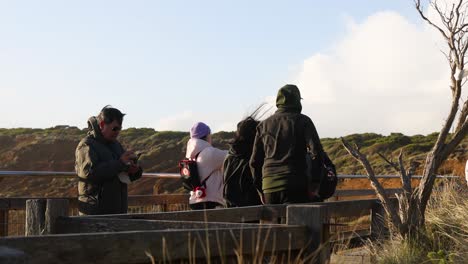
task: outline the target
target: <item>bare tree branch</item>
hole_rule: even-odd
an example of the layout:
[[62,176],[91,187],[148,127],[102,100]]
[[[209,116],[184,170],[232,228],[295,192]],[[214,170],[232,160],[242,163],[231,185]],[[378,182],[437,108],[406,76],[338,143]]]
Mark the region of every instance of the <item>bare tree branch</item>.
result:
[[367,173],[368,178],[371,182],[371,184],[375,191],[377,196],[381,202],[387,214],[390,218],[394,226],[398,229],[400,233],[404,233],[402,230],[403,228],[401,220],[398,216],[397,210],[394,207],[390,202],[390,201],[386,194],[384,189],[375,176],[375,174],[372,167],[369,163],[367,157],[360,152],[356,147],[352,147],[350,143],[343,138],[341,138],[343,145],[348,152],[350,154],[357,160],[360,162],[365,169]]
[[[436,11],[442,23],[435,23],[424,14],[421,0],[414,0],[416,9],[422,19],[441,33],[449,48],[448,52],[442,52],[448,60],[450,69],[450,88],[452,92],[451,105],[443,126],[431,150],[427,155],[424,165],[423,176],[418,186],[412,190],[411,179],[416,167],[415,162],[410,163],[410,170],[405,170],[402,150],[399,155],[397,163],[390,160],[380,153],[377,154],[400,173],[404,193],[396,196],[399,202],[398,208],[389,203],[389,199],[386,195],[382,186],[376,178],[373,170],[366,156],[361,153],[358,146],[353,146],[342,138],[343,145],[350,154],[363,165],[372,186],[381,202],[393,225],[404,237],[413,230],[423,226],[425,221],[425,210],[434,185],[436,172],[442,163],[454,150],[468,134],[468,102],[461,100],[462,88],[468,80],[463,80],[466,63],[465,57],[468,50],[468,24],[465,20],[468,16],[468,0],[459,0],[454,4],[442,6],[435,0],[430,3],[431,7]],[[449,132],[454,126],[458,114],[458,118],[453,135]],[[461,102],[463,106],[460,111]]]
[[[445,27],[449,29],[451,28],[450,23],[453,17],[447,17],[440,9],[438,3],[438,1],[433,1],[432,3],[431,1],[431,6],[436,10],[440,18],[442,23],[443,23]],[[447,10],[447,6],[446,5],[444,9]],[[453,7],[452,5],[452,9],[451,13],[453,13]]]
[[455,133],[456,133],[461,130],[462,127],[465,122],[466,122],[468,113],[468,97],[467,100],[465,100],[463,107],[460,113],[459,117],[455,131]]
[[398,156],[398,164],[395,163],[388,159],[382,154],[379,152],[377,153],[380,157],[397,171],[400,175],[401,180],[401,184],[405,193],[405,198],[409,201],[412,190],[411,187],[411,174],[406,173],[405,164],[404,166],[403,159],[403,148]]
[[[461,85],[464,86],[467,82],[468,80],[466,79],[464,79]],[[459,121],[458,123],[460,123]]]
[[408,174],[406,171],[403,160],[403,150],[401,150],[399,155],[398,158],[398,164],[395,163],[386,158],[384,155],[378,152],[377,154],[385,161],[397,171],[400,175],[402,186],[404,193],[404,197],[406,198],[406,202],[408,203],[412,192],[411,181],[411,174]]
[[446,146],[445,142],[452,126],[458,109],[458,104],[461,92],[461,80],[457,80],[453,85],[455,86],[454,91],[451,108],[446,121],[431,151],[427,156],[422,178],[419,184],[418,193],[418,197],[420,204],[420,210],[424,211],[431,194],[435,178],[435,173],[443,161],[448,155],[455,147],[463,138],[466,134],[466,129],[462,129],[460,135],[456,137],[457,141],[452,140],[450,146]]
[[448,40],[449,38],[443,30],[439,27],[430,21],[424,14],[422,8],[423,8],[420,3],[420,0],[415,0],[415,5],[417,10],[422,18],[432,26],[435,28],[442,34],[444,38]]
[[440,51],[446,58],[449,63],[451,63],[451,58],[450,57],[445,51],[441,50]]
[[465,119],[465,121],[454,135],[450,142],[445,145],[440,154],[440,163],[442,163],[454,150],[459,143],[465,138],[468,133],[468,120]]
[[403,161],[403,150],[401,150],[398,158],[399,162],[399,166],[401,175],[402,184],[405,196],[408,202],[410,201],[412,192],[411,181],[411,174],[407,174],[406,171]]
[[392,161],[387,159],[384,155],[379,152],[377,154],[386,162],[392,167],[399,173],[400,171],[398,165],[393,162]]
[[[456,8],[455,7],[456,20],[454,24],[455,29],[458,25],[460,18],[460,8],[461,6],[463,1],[461,0],[459,0],[459,2]],[[457,34],[457,31],[454,31],[455,34]]]

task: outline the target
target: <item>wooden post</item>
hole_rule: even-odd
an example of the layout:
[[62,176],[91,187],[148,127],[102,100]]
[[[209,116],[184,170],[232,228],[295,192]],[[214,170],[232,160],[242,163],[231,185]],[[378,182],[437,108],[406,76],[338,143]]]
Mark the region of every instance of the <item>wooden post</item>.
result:
[[26,201],[25,222],[25,236],[41,235],[45,225],[45,221],[46,199],[31,199]]
[[161,212],[168,212],[168,204],[166,203],[162,203],[164,204],[161,204],[160,208]]
[[8,236],[8,219],[9,213],[8,209],[0,209],[0,237],[3,237]]
[[287,225],[302,225],[307,227],[310,233],[310,243],[306,251],[309,254],[314,254],[315,263],[329,263],[331,251],[329,244],[329,234],[328,230],[324,230],[324,222],[328,222],[326,219],[327,214],[325,205],[289,205],[287,208]]
[[68,211],[69,205],[68,200],[64,199],[32,199],[26,201],[26,217],[25,234],[26,236],[48,234],[53,234],[55,231],[55,222],[57,217],[64,216],[68,216]]
[[[236,257],[240,253],[246,256],[253,256],[261,251],[265,257],[273,254],[286,255],[290,252],[297,252],[306,246],[307,236],[307,228],[300,226],[243,227],[243,223],[236,226],[238,227],[214,229],[210,228],[161,230],[126,231],[72,234],[7,238],[0,239],[0,245],[20,250],[31,256],[30,264],[41,263],[61,263],[74,264],[93,263],[97,264],[120,263],[150,263],[150,259],[145,255],[145,251],[149,251],[158,263],[163,261],[177,263],[197,263],[211,261],[217,263],[222,262],[224,258]],[[259,236],[259,232],[266,235],[268,233],[268,238]],[[207,247],[211,249],[210,253],[206,252]]]
[[59,217],[68,216],[69,212],[69,201],[66,199],[47,199],[47,201],[45,213],[45,234],[55,234],[56,232],[56,219]]
[[386,214],[384,209],[380,202],[376,202],[376,203],[371,210],[371,235],[372,239],[381,239],[388,235],[389,231],[388,228],[386,221]]

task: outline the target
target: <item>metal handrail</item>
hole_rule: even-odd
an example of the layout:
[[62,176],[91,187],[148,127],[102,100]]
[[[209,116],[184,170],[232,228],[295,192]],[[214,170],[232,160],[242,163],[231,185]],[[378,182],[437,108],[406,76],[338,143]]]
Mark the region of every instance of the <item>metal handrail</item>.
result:
[[[73,177],[77,176],[76,172],[68,172],[46,171],[0,171],[0,177],[21,176],[39,176],[54,177],[58,176]],[[162,173],[156,172],[154,173],[143,173],[142,177],[149,178],[172,179],[179,179],[180,177],[179,173]],[[338,176],[338,178],[343,179],[347,178],[350,179],[356,179],[367,178],[367,175],[349,175],[343,174]],[[389,178],[400,178],[400,175],[376,175],[376,177],[384,179]],[[436,178],[459,178],[459,176],[455,176],[451,175],[448,176],[444,175],[437,175]],[[417,179],[423,178],[421,175],[415,175],[411,177]]]
[[[54,177],[58,176],[71,177],[75,177],[77,176],[76,172],[71,172],[49,171],[0,171],[0,177],[5,176],[39,176]],[[175,179],[179,179],[180,177],[179,173],[143,173],[142,177],[149,178],[160,178]]]

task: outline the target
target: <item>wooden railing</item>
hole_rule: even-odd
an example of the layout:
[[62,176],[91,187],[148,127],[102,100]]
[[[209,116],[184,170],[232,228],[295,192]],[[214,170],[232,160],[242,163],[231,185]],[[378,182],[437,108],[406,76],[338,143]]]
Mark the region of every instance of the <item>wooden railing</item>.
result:
[[[166,194],[164,195],[141,195],[129,196],[128,200],[129,212],[133,213],[150,212],[179,211],[188,209],[188,194]],[[18,236],[24,235],[24,220],[25,216],[24,211],[26,207],[26,201],[30,199],[44,199],[44,197],[17,197],[13,198],[0,198],[0,237],[9,235]],[[69,201],[70,216],[79,214],[77,208],[78,202],[76,197],[64,197],[62,198],[46,198],[49,199],[65,199]]]
[[[68,205],[67,200],[46,200],[48,211],[40,210],[33,206],[27,209],[32,216],[28,217],[30,227],[36,225],[44,226],[43,219],[53,219],[51,226],[45,229],[31,228],[33,236],[22,237],[0,238],[0,246],[12,248],[32,257],[28,259],[29,263],[140,263],[149,262],[148,254],[158,262],[193,262],[213,260],[220,262],[242,258],[248,263],[250,258],[263,260],[263,256],[274,255],[281,263],[297,257],[317,263],[326,263],[330,255],[330,242],[338,239],[342,240],[351,239],[339,233],[330,232],[331,219],[337,217],[371,217],[371,225],[363,237],[377,238],[385,235],[386,231],[383,219],[383,211],[377,199],[330,202],[307,204],[281,205],[270,205],[197,211],[171,212],[113,215],[91,216],[67,216],[63,214],[69,210],[57,210],[57,206]],[[40,201],[31,201],[30,205]]]
[[[0,171],[0,177],[13,177],[34,176],[38,176],[55,177],[59,176],[68,177],[77,177],[76,173],[74,172],[47,171]],[[169,179],[179,179],[180,175],[177,173],[162,173],[156,172],[154,173],[143,173],[143,177],[146,178]],[[367,175],[353,175],[341,174],[337,176],[340,179],[351,178],[349,179],[367,178]],[[397,175],[377,175],[376,177],[381,179],[396,178],[401,178]],[[437,178],[458,178],[459,176],[436,175]],[[415,175],[411,177],[415,179],[419,179],[423,176]]]
[[[166,194],[164,195],[147,195],[129,196],[129,213],[135,213],[159,212],[188,210],[188,195],[184,194]],[[14,197],[12,198],[0,198],[0,236],[24,235],[24,214],[26,199],[44,198],[42,197]],[[76,173],[72,172],[36,171],[0,171],[0,177],[32,177],[36,176],[51,177],[76,177]],[[349,197],[362,197],[374,195],[374,191],[367,189],[353,190],[337,190],[334,196],[329,201],[345,199],[349,199]],[[149,178],[176,180],[180,178],[179,174],[175,173],[145,173],[142,177]],[[77,201],[76,197],[63,197],[61,198],[69,200],[70,208],[70,215],[77,215]],[[339,175],[338,177],[342,179],[349,178],[364,178],[367,176],[361,175]],[[386,192],[392,195],[401,192],[401,189],[387,189]],[[378,178],[396,178],[399,176],[391,175],[382,175]],[[438,178],[454,178],[458,176],[438,176]],[[418,179],[418,176],[413,177]]]
[[[128,197],[129,213],[149,213],[188,210],[188,200],[189,196],[186,194],[164,194],[162,195],[136,195]],[[16,197],[14,198],[0,198],[0,236],[20,236],[24,234],[24,211],[26,207],[26,201],[30,199],[44,199],[44,197]],[[337,200],[338,198],[358,196],[366,196],[374,194],[373,190],[337,190],[334,197],[331,198],[330,201]],[[64,197],[62,198],[46,198],[49,199],[65,199],[69,201],[69,206],[70,210],[69,215],[78,215],[77,206],[78,202],[76,197]],[[386,191],[391,194],[401,192],[401,189],[390,189]]]
[[[329,201],[321,203],[282,205],[269,205],[196,211],[184,211],[188,206],[188,194],[168,194],[166,195],[149,195],[129,196],[129,214],[92,216],[76,216],[77,201],[75,197],[57,198],[34,198],[30,197],[0,198],[0,236],[10,236],[0,238],[0,247],[12,248],[19,261],[26,260],[30,263],[146,263],[152,258],[159,262],[186,262],[209,261],[228,262],[244,258],[245,262],[262,262],[264,256],[274,256],[280,263],[287,262],[295,257],[301,257],[306,262],[327,263],[333,242],[367,238],[374,239],[384,237],[388,232],[384,219],[384,211],[379,201],[375,199],[342,201]],[[8,177],[41,175],[56,177],[60,175],[67,177],[75,177],[73,173],[66,174],[59,172],[49,175],[50,172],[30,172],[4,173],[0,172],[0,176]],[[334,199],[341,197],[374,195],[374,190],[337,190]],[[19,212],[23,223],[16,223],[17,233],[12,233],[10,227],[12,215]],[[162,177],[177,179],[177,174],[148,174],[143,177]],[[31,205],[41,201],[48,206],[36,207]],[[401,189],[387,189],[390,194],[399,193]],[[59,209],[54,204],[67,205]],[[362,178],[365,176],[355,176],[352,178]],[[341,174],[339,178],[348,178]],[[22,235],[14,237],[10,235]]]

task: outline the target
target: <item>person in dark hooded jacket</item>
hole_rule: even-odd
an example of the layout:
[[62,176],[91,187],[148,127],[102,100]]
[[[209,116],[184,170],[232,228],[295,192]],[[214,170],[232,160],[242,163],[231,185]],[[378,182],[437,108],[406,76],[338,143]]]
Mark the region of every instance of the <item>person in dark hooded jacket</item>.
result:
[[90,117],[88,121],[88,132],[86,137],[81,140],[76,149],[75,156],[75,169],[79,178],[78,189],[78,207],[80,215],[115,214],[127,213],[127,185],[125,181],[121,179],[123,175],[132,182],[142,176],[142,169],[135,161],[137,157],[133,151],[125,151],[121,144],[116,140],[122,128],[123,114],[117,109],[105,106],[97,117]]
[[302,109],[300,92],[297,86],[288,84],[279,89],[276,100],[277,111],[271,116],[260,123],[257,128],[253,152],[250,161],[250,165],[255,184],[257,189],[263,192],[266,204],[294,203],[311,202],[308,187],[308,179],[306,175],[306,153],[309,151],[314,157],[323,149],[317,131],[311,119],[307,116],[301,113]]
[[252,153],[253,145],[257,126],[259,122],[255,119],[254,115],[260,108],[253,114],[237,124],[237,129],[234,140],[230,144],[230,148],[223,165],[224,179],[224,197],[229,208],[230,207],[237,207],[259,205],[261,204],[260,196],[255,187],[249,165],[249,161]]

